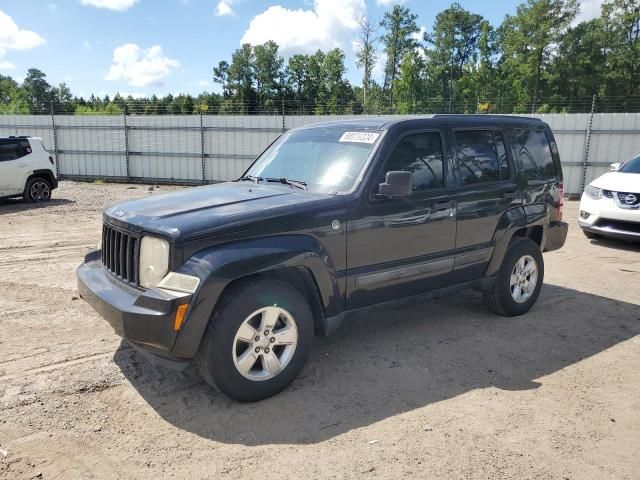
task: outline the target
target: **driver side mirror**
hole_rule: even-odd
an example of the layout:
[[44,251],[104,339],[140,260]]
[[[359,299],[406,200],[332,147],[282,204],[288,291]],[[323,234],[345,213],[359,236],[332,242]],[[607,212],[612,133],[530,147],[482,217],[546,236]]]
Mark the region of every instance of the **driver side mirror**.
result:
[[391,198],[407,196],[411,195],[413,188],[413,177],[411,172],[401,171],[390,171],[386,173],[385,183],[379,183],[378,192],[376,197],[382,197]]
[[622,165],[621,163],[614,163],[610,165],[610,171],[615,172],[619,170]]

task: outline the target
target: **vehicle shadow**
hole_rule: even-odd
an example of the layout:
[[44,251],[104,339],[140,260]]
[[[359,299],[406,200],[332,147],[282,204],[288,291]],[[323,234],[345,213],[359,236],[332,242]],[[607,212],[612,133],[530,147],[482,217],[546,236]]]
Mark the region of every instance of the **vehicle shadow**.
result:
[[601,237],[599,238],[591,239],[590,243],[597,246],[619,250],[629,251],[636,252],[640,252],[640,242],[632,242],[618,239]]
[[557,286],[545,285],[540,300],[528,315],[516,318],[505,318],[490,314],[482,304],[480,294],[471,291],[416,305],[399,308],[382,308],[354,318],[330,339],[318,338],[308,365],[291,387],[275,397],[253,404],[236,403],[209,388],[192,370],[182,374],[152,366],[124,343],[114,356],[114,360],[131,384],[160,416],[178,428],[221,442],[254,446],[265,444],[312,444],[435,402],[443,401],[472,390],[493,387],[506,390],[536,389],[542,384],[540,378],[594,355],[640,334],[640,313],[638,306]]
[[77,203],[73,200],[58,198],[53,198],[47,202],[39,203],[30,203],[25,201],[21,198],[15,199],[0,199],[0,215],[30,210],[49,208],[71,204]]

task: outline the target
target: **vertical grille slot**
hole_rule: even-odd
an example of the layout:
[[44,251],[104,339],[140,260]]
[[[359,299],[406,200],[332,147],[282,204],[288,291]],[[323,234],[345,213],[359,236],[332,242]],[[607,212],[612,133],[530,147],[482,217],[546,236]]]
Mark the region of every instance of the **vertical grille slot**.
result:
[[138,271],[139,239],[130,233],[118,230],[105,224],[103,226],[102,241],[102,262],[105,268],[112,274],[118,278],[126,282],[137,286],[139,281]]

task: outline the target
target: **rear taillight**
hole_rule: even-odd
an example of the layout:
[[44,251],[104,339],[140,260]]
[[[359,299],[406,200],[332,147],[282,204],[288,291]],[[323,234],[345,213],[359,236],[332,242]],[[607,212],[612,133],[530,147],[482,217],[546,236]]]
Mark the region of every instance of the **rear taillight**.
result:
[[52,165],[54,165],[54,160],[52,156],[50,156],[48,157],[51,164]]
[[563,215],[564,199],[564,187],[562,181],[559,185],[558,189],[559,193],[559,200],[558,211],[557,220],[558,222],[562,220]]

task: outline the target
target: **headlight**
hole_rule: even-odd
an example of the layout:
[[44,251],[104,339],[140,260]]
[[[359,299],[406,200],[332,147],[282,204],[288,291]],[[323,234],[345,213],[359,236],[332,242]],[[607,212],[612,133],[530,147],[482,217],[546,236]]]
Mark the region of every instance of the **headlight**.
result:
[[603,194],[602,189],[595,187],[591,185],[588,185],[585,189],[585,193],[591,198],[597,200],[602,198]]
[[140,286],[147,288],[156,286],[161,279],[167,274],[169,267],[169,243],[165,240],[156,237],[144,236],[141,241],[139,267]]

